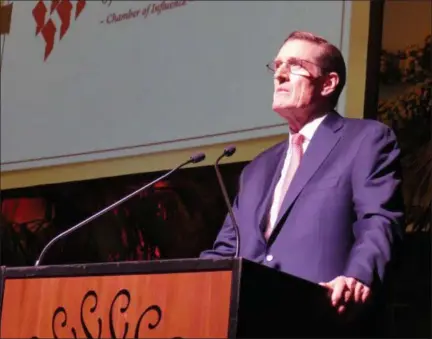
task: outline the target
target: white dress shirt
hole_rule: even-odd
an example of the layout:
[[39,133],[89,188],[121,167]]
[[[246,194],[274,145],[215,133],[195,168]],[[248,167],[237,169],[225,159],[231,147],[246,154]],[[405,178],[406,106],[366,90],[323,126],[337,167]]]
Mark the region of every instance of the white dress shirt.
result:
[[[289,145],[281,173],[280,178],[275,188],[272,205],[270,209],[269,222],[272,228],[277,220],[278,214],[277,208],[279,205],[279,201],[284,199],[285,193],[281,191],[282,187],[287,171],[290,162],[292,149],[292,135],[290,132],[288,141]],[[327,115],[323,115],[307,123],[299,132],[301,134],[305,137],[302,147],[304,155],[310,142],[312,138],[318,127]]]

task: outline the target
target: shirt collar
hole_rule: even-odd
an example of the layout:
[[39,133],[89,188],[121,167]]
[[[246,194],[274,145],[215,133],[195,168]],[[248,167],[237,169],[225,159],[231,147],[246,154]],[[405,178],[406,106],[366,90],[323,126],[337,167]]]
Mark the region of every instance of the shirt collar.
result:
[[[323,115],[318,117],[309,122],[305,125],[302,128],[299,132],[301,134],[305,137],[305,141],[310,142],[314,134],[321,123],[325,118],[328,115],[326,114]],[[292,137],[292,135],[291,130],[290,132],[290,141]]]

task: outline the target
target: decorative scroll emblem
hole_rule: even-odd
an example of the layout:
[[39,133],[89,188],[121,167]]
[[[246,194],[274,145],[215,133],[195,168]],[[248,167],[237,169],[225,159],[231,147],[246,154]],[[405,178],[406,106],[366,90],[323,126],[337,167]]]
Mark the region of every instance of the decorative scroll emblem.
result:
[[[162,317],[162,309],[157,305],[151,305],[146,308],[140,316],[133,330],[134,338],[142,338],[141,327],[147,326],[148,330],[153,330],[160,324]],[[131,324],[126,321],[122,333],[117,333],[114,327],[114,320],[113,318],[116,301],[122,297],[125,300],[119,310],[123,315],[128,309],[130,304],[131,298],[130,292],[126,289],[122,289],[115,296],[111,304],[109,314],[109,329],[111,338],[127,338]],[[90,308],[90,313],[94,313],[96,311],[98,304],[98,296],[96,292],[90,289],[85,295],[81,303],[80,314],[80,321],[82,329],[85,334],[86,338],[101,338],[102,330],[102,320],[99,316],[97,319],[98,327],[97,333],[92,333],[90,332],[86,323],[86,318],[84,314],[84,307],[88,299],[92,299],[92,305]],[[54,312],[52,318],[52,332],[53,338],[58,338],[58,332],[59,326],[66,329],[68,326],[68,317],[66,309],[60,305]],[[146,323],[145,318],[149,313],[153,313],[157,315],[157,321]],[[78,338],[76,327],[72,326],[70,329],[71,333],[69,337]],[[35,335],[32,339],[39,339]]]

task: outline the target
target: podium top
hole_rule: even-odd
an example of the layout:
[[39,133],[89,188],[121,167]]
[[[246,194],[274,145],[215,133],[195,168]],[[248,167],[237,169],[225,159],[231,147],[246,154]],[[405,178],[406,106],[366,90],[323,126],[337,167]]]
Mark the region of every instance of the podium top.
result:
[[4,278],[8,279],[21,278],[28,278],[80,276],[116,275],[120,274],[124,275],[133,274],[151,274],[174,273],[214,271],[240,271],[243,262],[247,262],[253,265],[260,265],[241,258],[207,259],[191,258],[193,259],[178,259],[145,261],[137,261],[115,262],[70,264],[64,265],[30,266],[18,267],[8,267],[2,266],[1,272]]

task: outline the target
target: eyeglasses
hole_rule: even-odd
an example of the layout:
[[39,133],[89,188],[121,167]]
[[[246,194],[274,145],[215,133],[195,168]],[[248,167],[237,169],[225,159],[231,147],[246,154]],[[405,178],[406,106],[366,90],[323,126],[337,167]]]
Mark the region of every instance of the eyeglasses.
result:
[[274,74],[283,64],[289,73],[300,76],[311,77],[313,73],[312,68],[317,68],[319,72],[320,77],[323,73],[322,68],[318,65],[312,62],[306,60],[295,58],[290,58],[284,62],[276,60],[269,63],[266,66],[269,71]]

